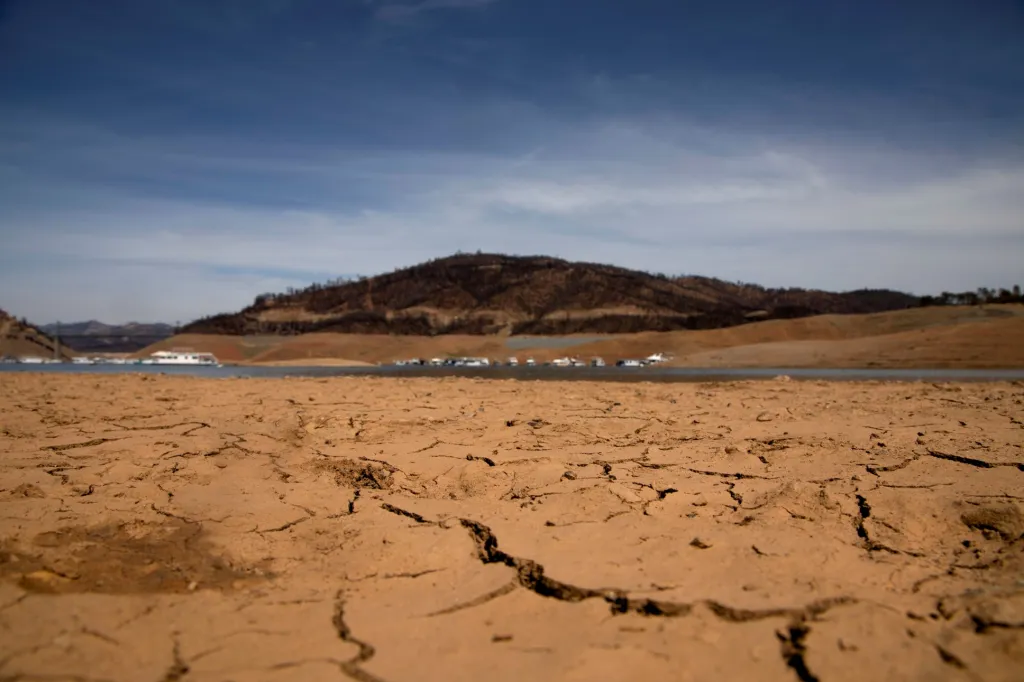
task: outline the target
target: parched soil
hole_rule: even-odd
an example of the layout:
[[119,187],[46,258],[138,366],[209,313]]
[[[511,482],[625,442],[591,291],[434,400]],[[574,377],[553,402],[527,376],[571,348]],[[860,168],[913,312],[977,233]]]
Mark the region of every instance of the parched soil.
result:
[[1020,384],[920,384],[775,381],[713,384],[581,383],[361,378],[260,380],[0,373],[0,680],[230,680],[689,680],[1020,680],[1024,656],[1024,390]]

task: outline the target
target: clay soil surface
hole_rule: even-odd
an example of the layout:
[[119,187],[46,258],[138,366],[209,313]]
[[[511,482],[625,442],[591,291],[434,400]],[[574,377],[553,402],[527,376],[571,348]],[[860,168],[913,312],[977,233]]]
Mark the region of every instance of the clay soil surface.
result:
[[1024,386],[1017,384],[802,383],[618,384],[367,378],[265,380],[20,374],[0,374],[0,680],[244,681],[617,680],[1021,680],[1024,669]]

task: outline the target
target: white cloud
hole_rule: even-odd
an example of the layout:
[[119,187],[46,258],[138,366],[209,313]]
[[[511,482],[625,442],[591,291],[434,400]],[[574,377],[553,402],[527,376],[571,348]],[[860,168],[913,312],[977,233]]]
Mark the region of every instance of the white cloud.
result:
[[[62,158],[128,176],[135,172],[166,182],[203,173],[214,185],[255,164],[271,181],[249,190],[255,201],[199,200],[185,192],[155,195],[145,189],[62,174],[61,167],[0,167],[0,237],[5,241],[0,260],[0,304],[39,321],[95,317],[111,321],[185,319],[244,306],[258,293],[300,285],[338,273],[372,274],[461,250],[555,255],[671,273],[697,273],[768,284],[833,288],[894,287],[920,292],[1008,285],[1024,280],[1019,257],[1024,247],[1024,164],[983,159],[940,168],[908,151],[817,144],[813,146],[677,127],[670,130],[617,123],[554,135],[546,147],[515,157],[435,153],[361,153],[343,149],[265,148],[260,155],[221,139],[215,148],[201,140],[114,139],[76,129],[60,138]],[[303,209],[281,207],[295,187],[317,189]],[[372,194],[342,201],[336,197],[361,181]],[[878,169],[899,167],[899,177],[888,181]]]

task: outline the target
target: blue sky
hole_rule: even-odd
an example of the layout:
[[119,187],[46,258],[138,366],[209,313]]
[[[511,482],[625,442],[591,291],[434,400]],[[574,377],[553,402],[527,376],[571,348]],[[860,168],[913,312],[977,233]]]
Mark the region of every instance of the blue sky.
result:
[[662,272],[701,274],[770,285],[829,288],[890,287],[922,293],[1024,283],[1024,5],[1018,1],[805,0],[0,0],[0,306],[40,322],[80,319],[174,321],[239,308],[260,294],[344,274],[374,274],[462,250],[554,255]]

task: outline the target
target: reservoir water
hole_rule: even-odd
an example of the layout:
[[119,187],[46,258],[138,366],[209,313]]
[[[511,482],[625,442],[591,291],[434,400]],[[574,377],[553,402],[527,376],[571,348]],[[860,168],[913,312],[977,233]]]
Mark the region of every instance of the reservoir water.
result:
[[30,372],[52,374],[89,374],[94,375],[135,374],[229,378],[341,377],[346,376],[405,377],[464,377],[501,380],[545,380],[689,382],[771,379],[784,375],[796,380],[921,381],[939,382],[956,381],[1024,381],[1024,369],[894,369],[874,368],[852,369],[806,368],[690,368],[653,366],[637,368],[605,367],[510,367],[470,368],[407,366],[335,367],[275,367],[226,365],[221,367],[132,365],[17,364],[0,364],[0,372]]

